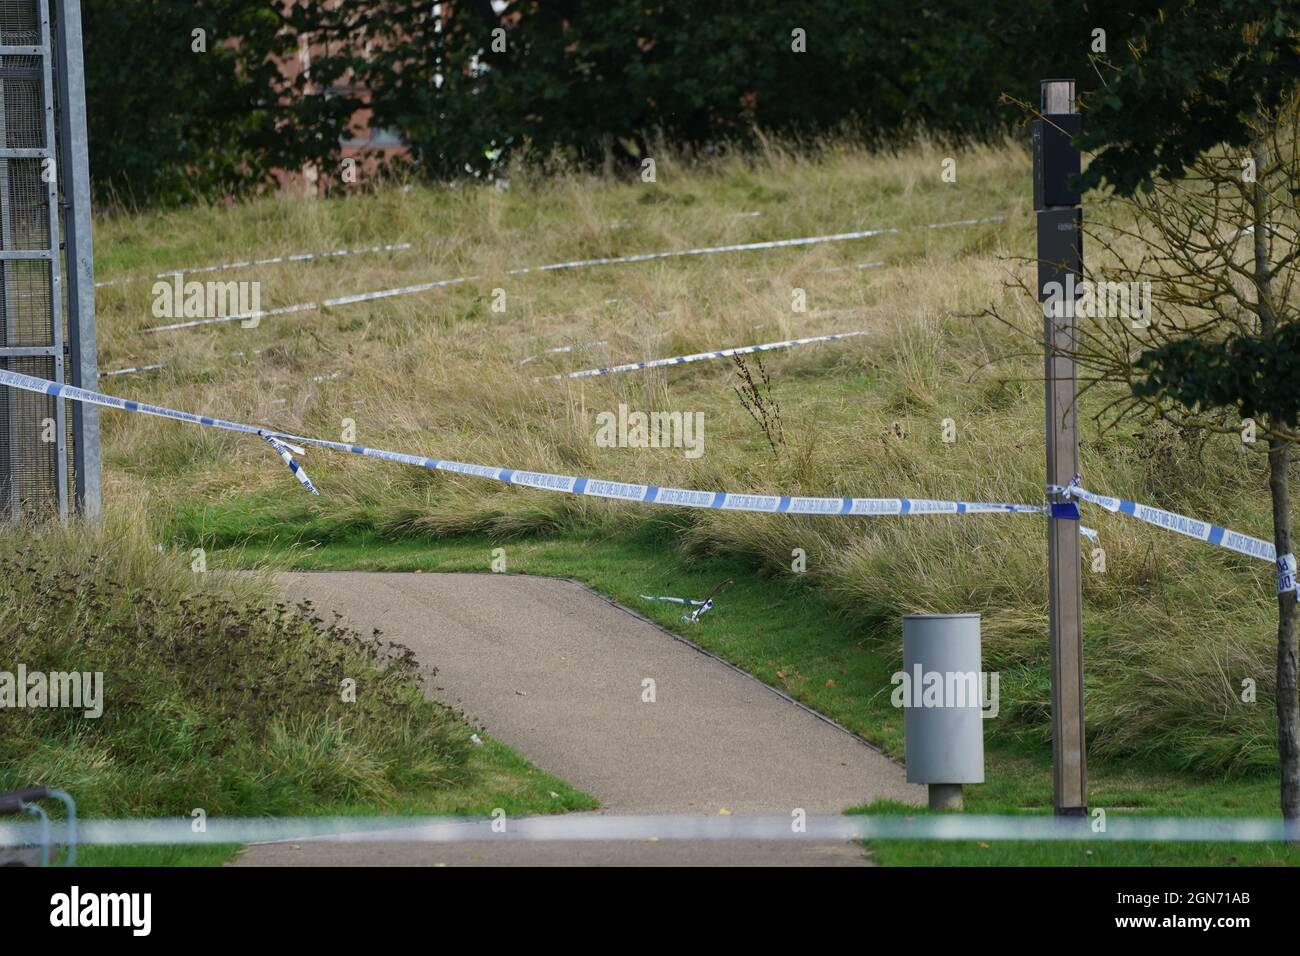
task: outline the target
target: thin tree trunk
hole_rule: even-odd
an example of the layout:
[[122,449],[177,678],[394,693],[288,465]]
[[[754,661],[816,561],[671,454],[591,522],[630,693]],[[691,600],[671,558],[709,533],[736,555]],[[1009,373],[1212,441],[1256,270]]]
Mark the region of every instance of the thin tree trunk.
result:
[[[1280,761],[1280,804],[1283,815],[1290,828],[1288,838],[1292,842],[1300,843],[1300,699],[1297,688],[1298,632],[1297,596],[1294,589],[1277,594],[1279,616],[1278,620],[1276,674],[1276,709],[1278,720],[1278,745]],[[1292,542],[1289,503],[1289,480],[1290,444],[1283,439],[1271,438],[1269,455],[1269,484],[1273,508],[1275,546],[1279,556],[1291,553]]]
[[[1280,768],[1280,804],[1290,842],[1300,843],[1300,698],[1297,687],[1298,647],[1297,592],[1291,589],[1277,594],[1278,616],[1276,675],[1276,706]],[[1267,120],[1261,117],[1259,135],[1255,145],[1256,178],[1252,192],[1252,218],[1254,229],[1254,275],[1262,333],[1266,336],[1276,330],[1277,318],[1272,297],[1269,246],[1270,233],[1268,195],[1263,180],[1268,156],[1263,133],[1268,129]],[[1272,504],[1275,546],[1278,557],[1292,554],[1291,518],[1289,504],[1289,482],[1290,444],[1282,438],[1272,437],[1269,443],[1269,485]],[[1293,426],[1292,422],[1277,422],[1282,426]]]

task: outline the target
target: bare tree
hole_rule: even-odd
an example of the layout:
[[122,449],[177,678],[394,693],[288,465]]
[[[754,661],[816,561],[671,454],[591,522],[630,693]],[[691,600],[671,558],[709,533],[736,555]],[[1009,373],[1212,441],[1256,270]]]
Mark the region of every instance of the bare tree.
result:
[[[1240,436],[1244,448],[1266,454],[1275,546],[1280,566],[1293,551],[1289,480],[1292,446],[1300,440],[1300,306],[1294,294],[1300,266],[1300,97],[1293,94],[1277,109],[1256,111],[1249,150],[1213,149],[1201,154],[1178,178],[1155,178],[1149,190],[1089,202],[1087,276],[1071,305],[1078,320],[1074,347],[1050,346],[1076,360],[1085,383],[1080,396],[1094,389],[1108,398],[1098,416],[1112,425],[1129,417],[1164,419],[1183,430]],[[1281,809],[1290,826],[1300,825],[1300,701],[1297,694],[1297,592],[1279,587],[1276,674]],[[1016,283],[1036,300],[1037,292],[1021,281]],[[994,308],[988,314],[1010,322]],[[1299,828],[1288,831],[1300,842]]]

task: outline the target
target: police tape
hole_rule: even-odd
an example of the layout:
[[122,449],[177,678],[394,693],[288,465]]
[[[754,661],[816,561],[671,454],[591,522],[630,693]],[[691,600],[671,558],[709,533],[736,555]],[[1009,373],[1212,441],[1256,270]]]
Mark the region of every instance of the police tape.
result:
[[[807,237],[644,253],[621,256],[582,259],[506,270],[505,276],[514,276],[610,265],[639,263],[674,258],[797,247],[864,239],[902,232],[898,226]],[[234,322],[244,322],[272,316],[295,314],[333,307],[421,293],[478,280],[483,276],[473,275],[440,280],[409,286],[326,299],[319,302],[300,303],[268,310],[199,319],[146,328],[144,332],[157,333]],[[1006,215],[927,224],[923,227],[931,230],[987,224],[1005,221]]]
[[284,440],[286,436],[247,424],[204,416],[120,398],[93,391],[0,369],[0,384],[48,396],[150,415],[257,436],[268,442],[280,455],[300,483],[312,494],[320,494],[292,454],[305,454],[305,449],[295,447]]
[[1295,590],[1300,595],[1300,584],[1297,579],[1297,563],[1295,555],[1289,553],[1283,555],[1277,559],[1277,593],[1284,593]]
[[567,354],[575,351],[604,346],[608,344],[606,340],[598,340],[578,344],[549,348],[540,353],[527,356],[516,363],[522,366],[538,360],[546,355]]
[[870,334],[863,330],[854,331],[741,347],[645,361],[614,366],[588,369],[535,378],[534,382],[592,377],[677,365],[760,352],[786,349],[811,344],[836,341]]
[[1152,525],[1171,531],[1257,559],[1273,562],[1277,559],[1275,547],[1272,543],[1220,526],[1184,515],[1122,498],[1098,495],[1081,487],[1077,474],[1068,486],[1048,485],[1048,492],[1068,498],[1075,498],[1103,508],[1113,513],[1123,514]]
[[[98,372],[98,378],[123,376],[158,371],[170,367],[164,363],[159,363],[142,366],[123,368]],[[340,377],[341,373],[336,372],[326,376],[313,376],[313,382],[319,382]],[[226,357],[247,357],[247,353],[243,351],[230,352]],[[263,353],[264,349],[253,349],[250,353],[255,355]]]
[[[315,494],[319,493],[291,453],[306,451],[288,444],[310,445],[422,468],[477,477],[540,490],[655,505],[757,513],[851,516],[885,516],[990,513],[1056,515],[1053,508],[1032,504],[901,498],[824,497],[753,494],[676,488],[497,467],[430,458],[289,433],[140,402],[0,369],[0,384],[39,394],[256,436],[272,444],[304,487]],[[1252,557],[1275,563],[1275,549],[1270,543],[1209,523],[1128,500],[1097,495],[1080,487],[1078,475],[1069,487],[1049,486],[1048,492],[1080,500]],[[1080,525],[1080,533],[1095,539],[1096,532]]]
[[[331,299],[320,303],[313,302],[296,304],[265,310],[261,310],[234,315],[200,319],[143,329],[147,334],[233,322],[255,322],[266,317],[294,314],[317,310],[323,306],[331,305]],[[377,293],[376,298],[380,297]]]
[[673,596],[652,595],[640,594],[641,599],[649,601],[657,601],[673,603],[685,606],[697,607],[702,606],[709,602],[704,601]]
[[300,448],[290,445],[271,435],[263,434],[262,436],[279,454],[290,470],[304,487],[313,495],[319,495],[319,492],[294,457],[294,453],[301,455],[305,454],[305,449]]
[[[852,516],[883,515],[983,514],[987,513],[1044,514],[1042,505],[899,498],[819,497],[753,494],[676,488],[480,465],[430,458],[277,431],[245,423],[206,416],[122,398],[1,369],[0,384],[58,398],[102,406],[291,443],[316,446],[382,460],[456,474],[467,475],[540,490],[655,505],[761,513]],[[309,484],[293,463],[291,468],[305,486]]]
[[101,378],[135,374],[162,370],[166,366],[162,363],[124,368],[99,372],[97,377]]
[[[291,254],[267,258],[176,269],[156,274],[152,278],[156,280],[179,276],[200,274],[285,263],[292,263],[386,252],[402,251],[412,248],[411,242],[352,249],[344,249],[321,252]],[[95,282],[95,288],[112,286],[139,281],[147,281],[151,277],[139,276],[127,276]]]

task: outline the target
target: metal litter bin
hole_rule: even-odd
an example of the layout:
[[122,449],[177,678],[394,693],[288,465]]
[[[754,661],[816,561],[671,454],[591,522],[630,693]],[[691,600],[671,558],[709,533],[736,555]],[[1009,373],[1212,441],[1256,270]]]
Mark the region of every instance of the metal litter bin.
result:
[[982,710],[985,703],[981,670],[980,623],[979,614],[916,614],[903,617],[903,638],[906,771],[908,782],[927,784],[931,809],[961,809],[963,784],[984,782]]

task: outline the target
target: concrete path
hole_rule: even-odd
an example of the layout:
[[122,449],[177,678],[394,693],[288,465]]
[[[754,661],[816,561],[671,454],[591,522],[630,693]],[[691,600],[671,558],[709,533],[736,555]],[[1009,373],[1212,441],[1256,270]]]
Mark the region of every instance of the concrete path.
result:
[[[905,783],[903,768],[861,741],[756,680],[572,581],[513,575],[338,572],[282,574],[288,596],[309,599],[324,612],[338,611],[357,630],[382,629],[385,638],[411,647],[420,662],[439,671],[427,689],[539,766],[600,799],[606,813],[718,815],[723,808],[737,814],[789,815],[797,806],[812,814],[833,813],[880,797],[922,803],[925,789]],[[582,843],[440,844],[271,844],[249,847],[238,861],[244,865],[535,865],[558,864],[591,865],[857,865],[866,861],[855,844],[667,842],[648,844]],[[655,702],[642,701],[646,679],[654,681]]]

